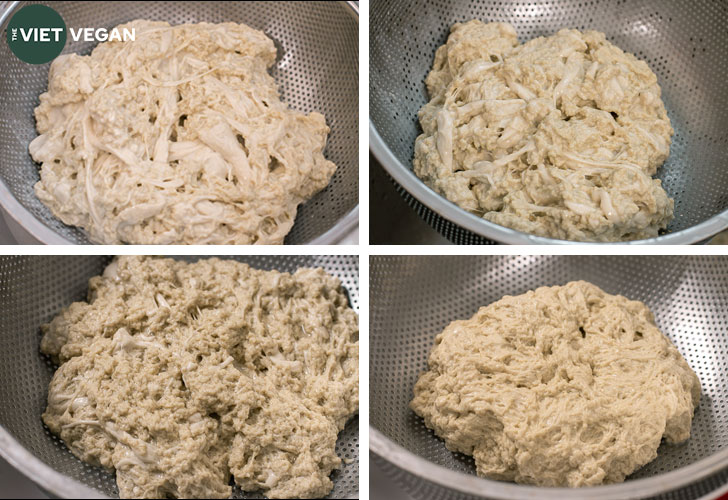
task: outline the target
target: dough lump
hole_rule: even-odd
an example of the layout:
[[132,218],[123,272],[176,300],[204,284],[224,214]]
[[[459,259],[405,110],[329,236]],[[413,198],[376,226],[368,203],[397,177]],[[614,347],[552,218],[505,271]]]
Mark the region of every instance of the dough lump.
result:
[[539,288],[519,296],[508,296],[479,310],[471,319],[454,321],[437,336],[429,360],[429,368],[416,383],[411,407],[444,442],[449,450],[474,456],[478,474],[489,478],[546,486],[587,486],[623,481],[627,475],[654,459],[660,442],[679,443],[689,438],[693,414],[700,397],[700,381],[671,342],[656,327],[652,313],[643,303],[607,294],[590,283],[579,281],[560,286]]
[[328,131],[324,116],[315,112],[306,115],[290,109],[280,100],[275,80],[266,72],[276,61],[275,43],[262,32],[236,23],[170,25],[165,22],[137,20],[117,28],[135,30],[136,41],[111,41],[99,44],[89,56],[70,54],[57,57],[50,66],[48,91],[42,94],[35,114],[39,136],[29,144],[30,155],[41,165],[40,180],[35,186],[36,196],[65,224],[83,227],[92,241],[107,244],[281,244],[293,225],[299,205],[327,186],[337,166],[323,157]]
[[673,217],[673,203],[657,180],[651,177],[668,156],[673,130],[665,110],[657,80],[647,64],[608,42],[602,32],[563,29],[550,37],[539,37],[519,46],[515,29],[510,24],[473,21],[453,25],[447,43],[437,50],[433,67],[425,81],[431,101],[418,111],[423,133],[415,140],[414,171],[426,184],[459,206],[494,223],[539,236],[570,240],[603,242],[642,239],[657,236]]
[[350,307],[339,280],[318,269],[301,268],[293,274],[256,270],[242,263],[211,258],[193,263],[145,257],[119,257],[89,283],[88,302],[75,302],[44,327],[41,349],[60,365],[50,383],[43,421],[82,461],[114,469],[121,498],[226,498],[231,495],[230,476],[245,491],[262,490],[270,498],[316,498],[328,494],[334,485],[328,475],[342,463],[334,451],[338,434],[358,408],[358,317]]

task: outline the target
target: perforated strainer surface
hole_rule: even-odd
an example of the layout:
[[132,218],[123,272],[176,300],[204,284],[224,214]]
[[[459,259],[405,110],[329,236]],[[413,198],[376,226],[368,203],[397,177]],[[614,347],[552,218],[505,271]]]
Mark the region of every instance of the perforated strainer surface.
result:
[[[655,315],[658,326],[673,342],[700,378],[703,394],[693,421],[691,438],[682,446],[660,446],[657,459],[630,476],[626,484],[637,485],[639,479],[657,477],[722,453],[721,467],[726,468],[723,480],[728,480],[728,295],[728,257],[676,257],[525,256],[375,256],[370,259],[370,424],[390,442],[399,445],[407,452],[446,469],[475,475],[474,463],[470,457],[449,452],[442,443],[408,407],[417,377],[427,366],[427,359],[436,335],[454,320],[470,318],[478,309],[507,295],[517,295],[540,286],[560,285],[573,280],[586,280],[613,294],[645,302]],[[672,478],[661,483],[664,489],[650,492],[656,494],[678,486]],[[480,480],[483,494],[489,493],[488,485],[505,485],[509,483]],[[604,487],[581,490],[586,495]],[[373,450],[391,460],[386,451]]]
[[[424,80],[432,66],[435,50],[446,42],[450,26],[456,22],[477,18],[485,22],[498,21],[511,23],[517,31],[521,43],[538,36],[549,36],[564,27],[601,30],[612,43],[646,61],[657,76],[669,117],[675,130],[669,158],[657,174],[669,196],[675,199],[675,218],[668,227],[672,240],[661,237],[658,242],[686,243],[703,240],[728,226],[728,211],[718,218],[728,207],[728,89],[728,59],[724,56],[728,46],[728,3],[709,1],[599,0],[522,2],[497,1],[417,0],[398,2],[374,0],[370,10],[370,132],[372,150],[387,171],[418,201],[461,228],[461,232],[511,243],[554,242],[546,238],[534,240],[471,215],[443,199],[413,175],[412,164],[415,138],[421,133],[416,113],[428,100]],[[455,234],[454,242],[471,243],[474,235]]]
[[[102,272],[111,257],[95,256],[0,256],[0,382],[0,430],[5,429],[25,449],[50,468],[109,496],[118,496],[114,474],[81,462],[42,424],[41,415],[46,406],[47,388],[56,367],[39,352],[40,338],[40,325],[50,320],[73,301],[85,300],[88,279]],[[246,262],[257,268],[292,272],[303,266],[314,267],[319,266],[340,279],[347,292],[352,307],[359,312],[358,256],[245,256],[232,258]],[[331,475],[335,485],[330,498],[349,498],[358,496],[359,458],[358,417],[354,417],[339,436],[336,452],[341,458],[354,460]],[[34,474],[30,468],[32,464],[25,462],[18,467],[42,486],[52,491],[45,473]],[[2,452],[18,464],[19,450],[6,447]],[[236,486],[232,492],[235,498],[260,498],[245,494]]]
[[[302,112],[316,111],[324,114],[331,130],[324,155],[338,167],[328,187],[299,208],[295,224],[285,241],[289,244],[307,243],[322,237],[328,244],[356,222],[355,212],[358,202],[358,21],[353,7],[344,2],[45,2],[59,12],[69,28],[91,27],[108,29],[122,23],[141,18],[178,24],[200,22],[239,22],[263,31],[275,41],[279,57],[271,72],[280,87],[282,101]],[[27,228],[35,218],[42,223],[34,235],[43,241],[48,242],[39,232],[58,235],[73,243],[84,244],[89,242],[83,231],[63,224],[35,197],[33,186],[39,179],[38,167],[28,153],[28,143],[37,136],[33,112],[38,103],[38,96],[47,89],[49,63],[35,66],[21,62],[11,53],[7,44],[1,43],[0,51],[0,179],[11,192],[0,200],[7,210]],[[64,53],[89,54],[96,43],[73,41],[70,35]],[[20,3],[0,21],[3,34],[9,19],[24,3]]]

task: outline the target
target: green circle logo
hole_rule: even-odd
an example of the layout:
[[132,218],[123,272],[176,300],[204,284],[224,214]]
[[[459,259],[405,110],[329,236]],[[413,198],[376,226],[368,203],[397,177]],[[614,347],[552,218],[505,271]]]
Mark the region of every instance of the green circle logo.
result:
[[53,9],[44,5],[35,4],[23,7],[12,17],[7,28],[7,42],[13,53],[22,61],[32,64],[43,64],[52,60],[60,54],[65,45],[67,37],[67,29],[63,18]]

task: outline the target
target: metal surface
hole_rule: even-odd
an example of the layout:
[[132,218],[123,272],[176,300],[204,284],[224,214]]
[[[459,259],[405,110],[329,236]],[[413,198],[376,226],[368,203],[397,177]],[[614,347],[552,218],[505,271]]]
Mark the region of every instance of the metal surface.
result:
[[566,243],[560,240],[532,236],[488,222],[459,208],[427,187],[412,171],[414,141],[420,132],[416,111],[428,101],[424,80],[432,65],[435,50],[446,41],[450,26],[456,22],[472,19],[509,22],[516,28],[521,42],[540,36],[549,35],[564,27],[601,30],[612,43],[646,61],[657,75],[668,114],[675,130],[670,156],[658,173],[669,196],[675,199],[675,218],[668,227],[669,234],[638,243],[693,243],[703,240],[728,227],[728,115],[728,91],[725,82],[728,77],[728,59],[724,56],[728,40],[728,5],[723,2],[702,1],[600,0],[530,2],[419,0],[396,2],[374,0],[370,10],[370,148],[387,171],[423,208],[422,212],[433,212],[431,219],[442,219],[442,224],[453,226],[456,243],[469,243],[475,238],[485,238],[507,243]]
[[394,184],[373,156],[370,153],[369,178],[370,187],[369,192],[370,205],[369,216],[370,221],[369,234],[369,243],[373,245],[391,244],[395,245],[410,244],[451,244],[448,240],[427,224],[415,211],[411,209],[397,191]]
[[[406,487],[417,485],[438,491],[438,498],[458,498],[464,494],[476,497],[573,499],[578,498],[635,498],[662,495],[713,475],[728,481],[728,331],[728,257],[656,256],[416,256],[373,256],[370,261],[370,444],[372,451],[404,470],[417,480],[397,480]],[[701,380],[703,395],[693,420],[691,438],[681,446],[661,445],[656,459],[631,475],[625,483],[581,489],[542,488],[477,478],[472,458],[447,451],[444,445],[408,407],[417,377],[426,369],[428,356],[436,336],[453,320],[470,318],[479,308],[508,295],[516,295],[541,286],[551,286],[578,279],[590,281],[610,293],[645,302],[655,315],[658,326],[674,343]]]
[[424,500],[421,498],[413,498],[411,494],[403,490],[400,485],[394,482],[391,478],[391,474],[388,470],[393,467],[382,459],[378,459],[375,454],[370,454],[369,469],[369,490],[371,499],[404,500]]
[[[282,100],[295,109],[305,112],[317,111],[325,115],[330,129],[325,156],[338,166],[328,187],[299,208],[295,224],[284,242],[288,244],[325,244],[334,242],[351,230],[358,220],[358,7],[352,2],[45,2],[60,13],[68,27],[110,27],[139,18],[168,21],[172,24],[195,22],[239,22],[261,30],[274,40],[278,49],[278,60],[271,72],[280,86]],[[39,179],[38,165],[33,162],[28,152],[28,144],[37,135],[33,113],[40,94],[46,90],[49,65],[24,64],[11,53],[7,44],[2,42],[0,49],[0,203],[26,230],[43,243],[54,244],[70,243],[87,244],[88,240],[83,230],[62,224],[34,195],[33,186]],[[63,53],[89,54],[96,43],[73,42],[70,37]],[[12,14],[25,3],[14,2],[0,13],[0,32],[4,29]]]
[[[114,497],[118,494],[113,473],[81,462],[42,424],[41,415],[46,406],[47,388],[55,368],[39,351],[41,324],[50,320],[73,301],[85,300],[88,278],[101,273],[110,258],[102,256],[0,256],[0,382],[0,454],[21,472],[41,485],[45,490],[60,497],[79,498],[103,495]],[[352,307],[359,311],[358,256],[240,256],[232,258],[247,262],[257,268],[293,271],[302,266],[319,266],[340,278],[347,291]],[[333,474],[334,487],[330,498],[349,498],[358,496],[359,459],[358,416],[348,423],[337,442],[337,455],[354,461]],[[232,495],[237,498],[260,498],[243,492],[235,486]]]

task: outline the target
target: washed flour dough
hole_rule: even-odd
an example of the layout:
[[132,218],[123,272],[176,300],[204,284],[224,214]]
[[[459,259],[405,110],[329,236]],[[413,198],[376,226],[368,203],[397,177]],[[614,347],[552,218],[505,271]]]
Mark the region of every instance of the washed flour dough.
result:
[[414,172],[431,187],[461,207],[497,224],[540,236],[581,241],[619,241],[654,237],[673,218],[673,202],[653,175],[668,156],[672,132],[655,75],[646,64],[609,43],[602,32],[563,29],[553,36],[536,38],[520,46],[511,24],[472,22],[454,24],[446,44],[437,50],[433,67],[426,80],[430,101],[418,113],[423,132],[415,142]]
[[28,148],[34,160],[42,164],[35,194],[64,223],[84,228],[92,241],[107,244],[281,244],[293,225],[298,205],[328,185],[336,166],[322,155],[329,129],[322,114],[294,112],[280,101],[275,80],[266,72],[276,61],[275,43],[262,32],[237,23],[170,25],[164,22],[138,20],[118,27],[136,30],[136,41],[100,43],[89,56],[70,54],[57,57],[50,67],[48,91],[41,95],[35,114],[39,135]]
[[633,471],[654,459],[662,438],[671,444],[688,440],[693,413],[700,399],[700,381],[671,342],[655,326],[653,315],[643,303],[605,293],[594,285],[579,280],[562,286],[540,288],[519,296],[508,296],[479,310],[471,319],[452,322],[437,338],[429,359],[429,369],[417,380],[411,407],[445,442],[448,449],[473,456],[479,476],[546,486],[586,486],[623,481]]
[[356,313],[350,308],[339,281],[320,269],[300,269],[294,274],[255,270],[242,263],[213,259],[190,263],[143,257],[119,257],[106,268],[103,275],[90,279],[88,302],[76,302],[43,327],[41,350],[60,364],[51,381],[43,420],[82,461],[115,469],[121,498],[228,498],[231,494],[230,473],[243,490],[263,490],[269,498],[322,497],[332,489],[331,472],[342,464],[334,451],[338,433],[358,408],[358,330]]

